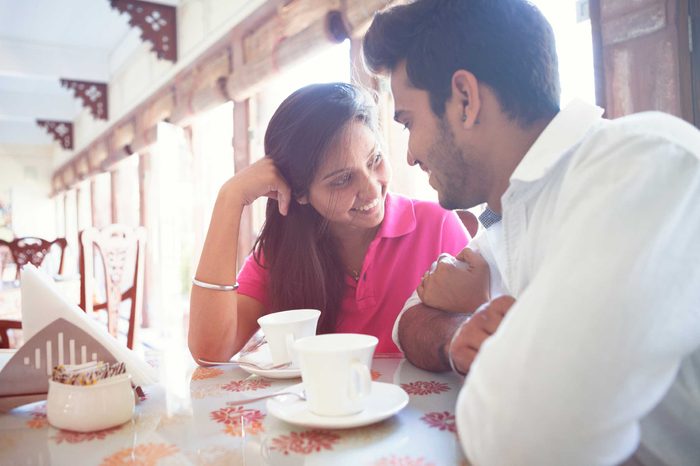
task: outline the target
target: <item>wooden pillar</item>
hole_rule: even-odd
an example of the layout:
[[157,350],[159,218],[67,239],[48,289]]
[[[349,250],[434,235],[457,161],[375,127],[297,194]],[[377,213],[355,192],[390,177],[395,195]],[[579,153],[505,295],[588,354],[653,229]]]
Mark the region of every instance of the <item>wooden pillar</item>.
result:
[[63,193],[63,237],[69,241],[73,240],[68,238],[68,188]]
[[[148,192],[148,187],[150,179],[150,154],[148,150],[141,150],[138,154],[139,213],[139,225],[146,228],[147,233],[150,231]],[[148,241],[146,241],[145,252],[143,301],[142,311],[141,326],[145,328],[150,327],[150,316],[149,307],[150,295],[149,290],[152,290],[153,284],[155,283],[152,248]]]
[[[250,132],[251,125],[250,106],[250,99],[239,102],[234,102],[234,117],[233,140],[234,172],[238,172],[249,165],[251,161]],[[251,208],[248,207],[243,210],[239,232],[238,249],[238,259],[237,270],[239,270],[253,245],[255,239],[253,233],[253,221]]]
[[119,203],[121,199],[119,193],[120,189],[119,179],[120,177],[118,168],[114,167],[110,172],[110,201],[111,223],[119,223],[120,219],[119,214]]

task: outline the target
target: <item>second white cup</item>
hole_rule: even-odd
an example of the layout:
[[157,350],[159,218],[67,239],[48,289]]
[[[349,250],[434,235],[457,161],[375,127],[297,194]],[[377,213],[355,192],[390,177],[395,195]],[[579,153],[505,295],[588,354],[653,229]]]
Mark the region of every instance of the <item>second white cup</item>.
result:
[[260,317],[257,321],[265,335],[270,351],[273,364],[283,364],[293,361],[293,351],[292,346],[295,340],[305,337],[312,336],[316,334],[317,323],[320,315],[320,311],[315,309],[298,309],[276,312]]
[[371,393],[371,375],[370,370],[372,358],[379,339],[373,336],[360,334],[325,334],[299,339],[294,344],[294,349],[299,361],[305,393],[309,409],[312,413],[322,416],[345,416],[360,413],[364,409],[366,397]]

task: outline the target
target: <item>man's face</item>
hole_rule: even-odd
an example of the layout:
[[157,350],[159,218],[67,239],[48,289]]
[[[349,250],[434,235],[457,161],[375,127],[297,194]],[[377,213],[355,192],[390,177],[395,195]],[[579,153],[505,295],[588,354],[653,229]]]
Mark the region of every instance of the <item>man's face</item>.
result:
[[464,209],[478,205],[486,201],[486,193],[483,188],[486,183],[486,170],[476,148],[464,137],[460,140],[456,139],[454,128],[460,131],[460,103],[451,98],[447,103],[447,110],[442,118],[436,116],[430,106],[428,92],[411,86],[406,72],[405,62],[401,62],[391,74],[391,86],[395,104],[395,120],[409,130],[409,138],[407,160],[410,165],[419,165],[429,176],[429,183],[438,193],[439,202],[444,209]]

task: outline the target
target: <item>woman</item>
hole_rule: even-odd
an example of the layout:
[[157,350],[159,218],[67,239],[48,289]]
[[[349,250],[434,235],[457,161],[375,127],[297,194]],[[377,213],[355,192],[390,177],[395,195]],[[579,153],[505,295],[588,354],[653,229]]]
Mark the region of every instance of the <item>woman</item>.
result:
[[[468,235],[456,215],[431,202],[411,200],[388,192],[391,169],[380,148],[376,104],[368,93],[351,84],[332,83],[307,86],[293,93],[281,104],[270,121],[265,137],[266,157],[242,170],[224,184],[219,193],[191,293],[189,347],[195,359],[226,360],[238,351],[257,328],[257,319],[264,314],[286,309],[313,308],[322,310],[317,332],[351,332],[372,334],[379,338],[377,353],[398,351],[391,339],[392,326],[399,311],[435,258],[442,252],[457,254],[469,240]],[[236,250],[242,209],[261,196],[269,196],[265,224],[253,251],[236,278]]]

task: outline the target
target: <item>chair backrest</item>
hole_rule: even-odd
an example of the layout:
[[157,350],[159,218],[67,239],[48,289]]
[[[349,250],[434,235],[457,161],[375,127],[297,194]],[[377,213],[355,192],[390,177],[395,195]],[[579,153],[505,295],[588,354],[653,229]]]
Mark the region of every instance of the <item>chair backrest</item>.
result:
[[9,330],[17,330],[22,328],[21,321],[14,320],[10,320],[0,319],[0,349],[7,349],[11,347],[10,342]]
[[[118,224],[112,224],[100,230],[89,228],[80,232],[80,269],[81,281],[80,306],[87,314],[106,308],[108,332],[117,337],[120,304],[127,299],[131,301],[127,339],[127,347],[133,348],[136,332],[140,324],[143,299],[145,243],[146,234],[143,227],[134,228]],[[106,298],[104,302],[95,302],[99,284],[104,284],[104,294]],[[102,267],[96,267],[95,257],[101,258]]]
[[17,269],[15,278],[19,280],[21,268],[25,265],[29,263],[39,268],[51,250],[53,245],[57,245],[60,249],[60,257],[59,274],[63,274],[63,267],[65,251],[67,244],[66,238],[60,238],[50,241],[36,237],[20,237],[8,242],[0,239],[0,246],[5,246],[9,248],[12,259],[16,265]]

